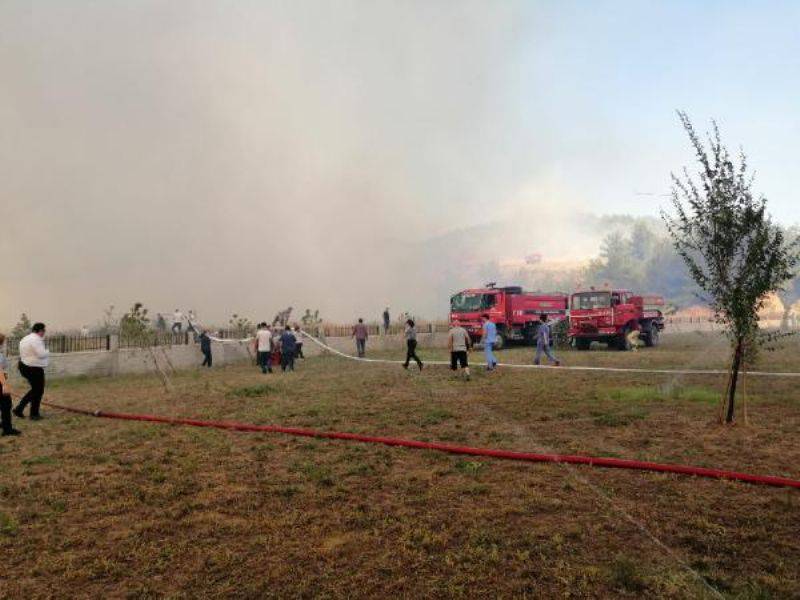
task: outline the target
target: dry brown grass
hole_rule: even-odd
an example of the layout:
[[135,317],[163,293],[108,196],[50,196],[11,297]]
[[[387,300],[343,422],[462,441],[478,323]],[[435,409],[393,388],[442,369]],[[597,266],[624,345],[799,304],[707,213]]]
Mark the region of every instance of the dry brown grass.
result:
[[[0,596],[9,598],[78,597],[452,597],[712,597],[755,598],[800,597],[800,497],[785,490],[659,474],[495,461],[352,443],[95,419],[50,410],[42,423],[20,422],[24,437],[0,441]],[[792,380],[748,380],[750,424],[727,428],[715,424],[715,395],[724,383],[717,377],[680,378],[560,372],[503,371],[489,375],[479,371],[469,384],[455,379],[443,368],[405,372],[398,366],[360,365],[329,357],[302,361],[296,374],[263,376],[250,365],[180,373],[168,395],[155,376],[64,380],[49,387],[49,398],[79,407],[303,426],[524,450],[546,450],[705,465],[800,478],[800,396]],[[668,336],[661,348],[630,354],[602,351],[564,354],[570,364],[723,367],[724,346],[708,335]],[[800,371],[797,341],[787,351],[766,356],[764,368]],[[504,360],[530,360],[529,349],[504,351]]]

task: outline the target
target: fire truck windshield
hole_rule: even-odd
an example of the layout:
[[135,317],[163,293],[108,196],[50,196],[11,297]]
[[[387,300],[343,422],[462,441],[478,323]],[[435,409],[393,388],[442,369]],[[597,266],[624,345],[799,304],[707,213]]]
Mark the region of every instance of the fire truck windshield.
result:
[[487,309],[495,304],[495,294],[458,293],[451,298],[451,312],[474,312]]
[[575,294],[572,297],[572,310],[590,310],[598,308],[607,308],[611,306],[611,296],[610,292],[596,292],[594,291]]

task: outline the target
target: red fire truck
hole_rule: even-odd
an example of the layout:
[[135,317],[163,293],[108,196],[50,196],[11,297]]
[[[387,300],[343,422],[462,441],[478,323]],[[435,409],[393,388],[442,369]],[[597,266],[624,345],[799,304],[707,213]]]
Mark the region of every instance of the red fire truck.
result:
[[540,316],[544,313],[549,315],[552,324],[566,318],[569,296],[561,293],[552,293],[548,294],[525,292],[518,286],[496,287],[494,283],[489,283],[484,288],[468,289],[451,296],[450,321],[451,325],[460,325],[466,329],[474,341],[480,340],[482,324],[481,316],[487,313],[496,325],[498,335],[495,348],[501,348],[508,342],[514,340],[534,344]]
[[663,312],[665,303],[663,297],[655,295],[637,295],[628,290],[592,289],[572,294],[569,315],[570,324],[569,335],[574,339],[577,350],[588,350],[593,341],[604,342],[621,350],[631,350],[631,344],[628,334],[633,330],[640,331],[640,338],[646,346],[657,346],[660,333],[664,328]]

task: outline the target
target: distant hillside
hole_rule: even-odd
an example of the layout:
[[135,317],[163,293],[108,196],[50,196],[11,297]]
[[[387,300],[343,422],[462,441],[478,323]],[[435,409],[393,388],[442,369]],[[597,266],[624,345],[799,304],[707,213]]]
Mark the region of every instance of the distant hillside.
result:
[[[588,213],[577,213],[567,219],[562,215],[535,214],[469,227],[456,229],[416,244],[405,245],[398,253],[403,273],[417,283],[415,298],[408,298],[407,290],[398,289],[393,297],[406,299],[412,313],[443,317],[447,313],[449,298],[455,291],[493,281],[509,284],[519,284],[529,289],[560,289],[568,291],[574,287],[591,257],[597,256],[603,237],[610,232],[629,232],[637,221],[635,217],[620,215],[600,216]],[[540,262],[528,262],[535,254]]]

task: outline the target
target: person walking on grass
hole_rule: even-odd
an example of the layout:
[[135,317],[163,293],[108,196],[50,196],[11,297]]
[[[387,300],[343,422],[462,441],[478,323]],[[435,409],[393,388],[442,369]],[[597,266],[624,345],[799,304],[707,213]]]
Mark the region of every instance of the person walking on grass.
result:
[[359,358],[364,358],[366,349],[366,343],[368,339],[368,331],[366,326],[363,322],[363,318],[359,318],[357,323],[353,328],[352,336],[356,341],[357,354]]
[[459,364],[465,375],[466,380],[470,380],[470,374],[468,360],[468,352],[471,346],[471,341],[468,333],[463,327],[455,325],[448,331],[448,348],[450,352],[451,360],[450,368],[454,371],[458,370]]
[[295,358],[299,359],[300,358],[305,359],[305,357],[302,350],[303,346],[303,334],[299,325],[296,323],[294,333],[296,340],[296,347]]
[[405,362],[402,366],[406,369],[408,369],[412,357],[416,362],[420,371],[423,369],[423,363],[417,355],[416,353],[417,341],[417,331],[413,319],[408,319],[406,322],[406,326],[404,334],[405,336],[407,347],[407,352]]
[[496,326],[491,320],[489,314],[482,314],[482,340],[487,366],[487,371],[494,371],[498,363],[493,353],[493,347],[497,339],[497,331]]
[[19,359],[18,368],[22,377],[26,379],[30,386],[30,389],[12,412],[19,418],[24,418],[24,410],[30,403],[30,420],[41,420],[40,407],[45,388],[45,376],[44,369],[48,366],[49,358],[49,352],[44,345],[44,339],[46,328],[44,323],[38,322],[33,325],[31,333],[21,339],[19,346]]
[[536,337],[537,347],[534,362],[535,365],[539,365],[541,360],[541,355],[544,353],[551,362],[556,366],[560,366],[560,362],[553,353],[551,347],[551,329],[548,320],[548,314],[541,314],[540,319],[540,323],[536,333]]
[[296,339],[291,329],[291,327],[287,326],[281,335],[280,339],[281,361],[281,368],[284,373],[286,370],[294,371],[294,363],[296,351]]
[[257,365],[261,368],[262,374],[272,373],[271,363],[272,341],[272,333],[266,323],[263,322],[258,325],[255,342],[257,357]]
[[12,406],[11,389],[7,382],[8,362],[2,350],[6,337],[0,333],[0,425],[2,429],[1,436],[11,436],[20,435],[21,432],[15,429],[12,422]]
[[211,340],[206,330],[203,330],[199,337],[200,347],[201,351],[204,356],[204,360],[201,366],[206,366],[210,368],[212,367],[212,357]]
[[383,324],[384,330],[384,334],[388,334],[390,326],[390,316],[389,307],[386,307],[382,315]]

